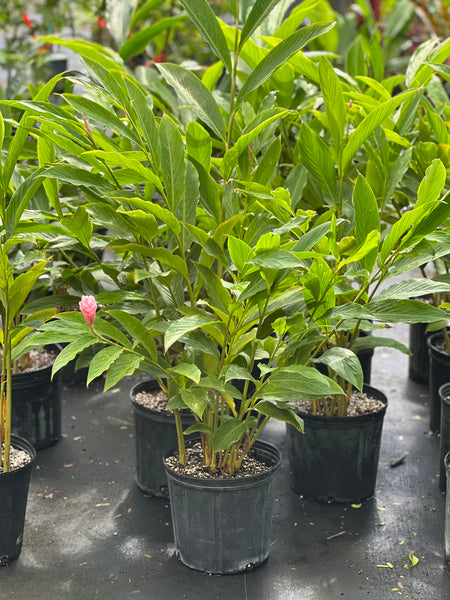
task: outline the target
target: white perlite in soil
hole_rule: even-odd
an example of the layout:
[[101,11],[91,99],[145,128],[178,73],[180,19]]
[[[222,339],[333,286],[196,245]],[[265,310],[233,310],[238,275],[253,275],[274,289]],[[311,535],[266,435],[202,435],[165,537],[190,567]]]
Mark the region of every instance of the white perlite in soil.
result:
[[[32,461],[29,455],[26,451],[21,450],[11,447],[10,458],[10,470],[13,471],[25,466]],[[0,465],[0,473],[4,472]],[[1,449],[4,450],[4,447]]]
[[260,474],[269,471],[271,466],[254,458],[251,453],[244,457],[241,467],[235,474],[231,476],[226,473],[219,470],[211,474],[208,467],[203,464],[203,454],[202,447],[199,441],[186,448],[187,465],[180,465],[178,458],[178,452],[166,459],[165,464],[178,474],[186,475],[201,479],[238,479]]
[[160,390],[156,391],[146,392],[140,392],[136,394],[133,398],[137,403],[148,408],[159,411],[166,411],[172,413],[173,411],[165,409],[168,401],[167,396],[164,391]]
[[[383,402],[365,394],[361,394],[360,392],[353,392],[347,408],[347,416],[351,417],[374,413],[380,411],[385,405]],[[297,401],[291,403],[291,407],[298,415],[307,414],[312,414],[311,401]]]
[[19,373],[25,373],[37,371],[52,365],[56,359],[57,353],[44,348],[40,350],[34,349],[29,352],[18,360]]

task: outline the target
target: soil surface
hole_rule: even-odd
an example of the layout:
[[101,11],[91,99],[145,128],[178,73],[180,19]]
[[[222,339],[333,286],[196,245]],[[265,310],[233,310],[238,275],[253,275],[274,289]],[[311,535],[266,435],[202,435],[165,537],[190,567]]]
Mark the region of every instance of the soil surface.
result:
[[44,348],[42,349],[34,349],[24,355],[17,361],[18,367],[18,373],[25,373],[37,371],[43,369],[52,365],[56,358],[57,354],[58,353]]
[[177,473],[194,477],[200,479],[232,479],[243,478],[263,473],[269,471],[271,466],[254,458],[251,453],[245,457],[240,468],[235,474],[231,476],[220,471],[220,470],[212,474],[207,467],[203,465],[203,454],[201,442],[197,442],[186,448],[187,464],[182,466],[178,460],[178,452],[164,461],[170,468]]
[[[13,471],[18,469],[28,464],[31,460],[29,454],[25,451],[17,449],[11,446],[10,459],[10,470]],[[0,473],[3,473],[3,469],[0,465]]]
[[[347,408],[347,416],[351,417],[374,413],[380,411],[385,405],[383,402],[365,394],[356,391],[353,392]],[[311,401],[299,401],[291,403],[292,408],[298,415],[307,414],[312,414],[312,405]]]
[[174,412],[170,409],[166,409],[168,398],[164,391],[160,390],[155,391],[147,392],[146,391],[140,392],[136,394],[133,398],[137,403],[150,409],[160,411],[164,411],[172,413]]

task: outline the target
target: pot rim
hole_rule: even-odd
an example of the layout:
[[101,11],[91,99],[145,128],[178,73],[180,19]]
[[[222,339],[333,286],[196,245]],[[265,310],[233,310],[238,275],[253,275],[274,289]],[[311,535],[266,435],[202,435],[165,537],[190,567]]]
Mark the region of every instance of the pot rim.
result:
[[19,477],[26,471],[31,469],[35,460],[37,454],[35,449],[33,445],[27,440],[21,436],[13,433],[11,435],[11,446],[15,447],[16,449],[23,450],[29,454],[30,460],[28,463],[17,469],[4,473],[0,473],[0,477],[4,480],[9,479],[13,479]]
[[367,421],[377,420],[383,418],[387,409],[388,401],[387,396],[380,389],[368,384],[364,384],[363,388],[363,392],[376,392],[377,395],[376,399],[381,401],[384,405],[383,407],[376,411],[370,413],[352,416],[342,417],[337,417],[335,416],[329,417],[321,415],[316,415],[309,413],[297,413],[303,420],[312,421],[319,423],[326,423],[343,425],[346,424],[350,425]]
[[[436,345],[438,341],[444,341],[443,333],[439,330],[430,334],[427,338],[427,344],[429,349],[437,353],[442,356],[447,357],[450,361],[450,356],[447,352],[440,349]],[[450,330],[448,327],[447,329],[450,334]]]
[[[191,475],[178,473],[166,464],[166,459],[174,454],[179,448],[172,448],[166,451],[163,458],[163,462],[166,472],[168,478],[178,482],[187,487],[206,488],[217,490],[232,490],[236,488],[252,487],[260,482],[261,483],[274,476],[281,464],[281,454],[278,448],[274,445],[267,441],[257,439],[254,445],[253,449],[261,454],[265,454],[267,461],[260,458],[257,459],[267,463],[268,467],[264,472],[243,477],[231,477],[201,478]],[[200,437],[188,441],[192,444],[201,440]]]

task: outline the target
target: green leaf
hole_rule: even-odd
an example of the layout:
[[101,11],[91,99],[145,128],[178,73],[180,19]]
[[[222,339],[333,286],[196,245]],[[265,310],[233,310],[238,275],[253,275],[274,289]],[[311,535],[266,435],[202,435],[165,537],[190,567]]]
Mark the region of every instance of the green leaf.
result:
[[90,382],[104,373],[123,351],[123,349],[114,346],[110,346],[102,349],[91,359],[86,384],[88,386]]
[[342,154],[342,171],[343,173],[352,159],[363,144],[379,125],[381,125],[386,118],[391,115],[394,110],[401,104],[410,98],[416,91],[410,91],[401,93],[373,109],[356,128],[350,136]]
[[179,131],[177,127],[168,117],[164,116],[161,120],[159,132],[160,136],[161,156],[161,165],[168,206],[173,213],[181,201],[184,194],[185,172],[184,145]]
[[221,279],[211,270],[204,265],[197,263],[197,267],[204,282],[208,296],[211,300],[211,306],[214,308],[219,308],[221,311],[228,312],[228,307],[232,299],[230,293],[223,284]]
[[85,333],[78,336],[76,340],[67,345],[57,356],[52,369],[52,378],[55,374],[55,373],[76,357],[80,352],[98,342],[98,338],[92,333]]
[[257,28],[270,13],[279,2],[279,0],[256,0],[252,7],[250,14],[248,15],[243,27],[238,48],[240,50],[245,43]]
[[200,388],[190,388],[185,390],[181,390],[180,394],[186,406],[196,415],[201,419],[208,405],[208,393],[206,389]]
[[446,170],[443,164],[439,159],[435,159],[427,169],[425,175],[420,184],[418,189],[416,206],[429,202],[434,202],[438,200],[442,190],[444,188],[446,181]]
[[374,194],[370,186],[367,181],[362,175],[358,175],[355,185],[352,198],[355,214],[355,230],[357,242],[361,244],[366,240],[367,236],[371,231],[380,231],[380,220],[377,202]]
[[138,368],[144,357],[133,354],[129,352],[124,352],[112,363],[108,370],[105,382],[104,391],[108,390],[115,385],[122,379],[127,376],[133,375]]
[[125,329],[132,338],[140,343],[147,349],[149,353],[156,362],[157,358],[157,349],[153,338],[149,333],[146,326],[141,321],[141,320],[126,312],[113,309],[105,311],[109,314]]
[[192,381],[197,384],[200,382],[201,376],[201,372],[199,368],[194,364],[190,363],[180,362],[176,366],[169,369],[169,372],[184,376]]
[[148,182],[152,184],[160,191],[162,190],[162,184],[158,176],[149,168],[143,165],[137,160],[128,157],[126,154],[115,151],[110,151],[94,150],[82,154],[80,158],[85,158],[92,155],[98,158],[107,165],[111,169],[126,169],[137,174],[139,182],[147,183]]
[[200,314],[191,316],[183,317],[171,323],[165,334],[164,340],[165,348],[166,353],[170,347],[184,335],[206,325],[209,325],[216,322],[213,318],[205,315]]
[[183,67],[173,64],[165,63],[161,63],[156,65],[158,69],[166,80],[168,84],[174,88],[182,101],[189,106],[195,116],[197,117],[210,127],[216,134],[220,138],[225,142],[226,134],[225,127],[223,118],[219,108],[212,94],[204,85],[198,77]]
[[239,273],[243,273],[246,266],[251,257],[255,254],[253,250],[248,244],[238,238],[229,235],[228,240],[228,248],[232,262],[236,267]]
[[435,281],[425,278],[421,279],[409,279],[395,283],[379,292],[374,300],[378,301],[392,299],[400,300],[401,299],[418,298],[425,295],[443,292],[450,294],[450,286],[448,283]]
[[368,233],[366,240],[357,248],[355,252],[351,254],[348,258],[344,260],[339,263],[339,268],[345,265],[350,263],[359,261],[363,263],[365,259],[368,259],[368,256],[373,255],[373,260],[367,260],[367,265],[372,267],[376,260],[376,250],[378,249],[379,239],[380,235],[378,231],[373,230]]
[[411,354],[410,350],[402,343],[395,339],[378,336],[370,335],[366,335],[368,336],[358,337],[352,345],[352,350],[356,353],[362,350],[369,349],[373,349],[379,347],[390,347],[398,350],[405,354]]
[[254,377],[244,368],[237,365],[232,364],[224,367],[221,374],[225,376],[225,382],[232,381],[230,380],[236,379],[252,381],[255,381]]
[[338,375],[361,391],[364,383],[364,377],[360,361],[354,352],[346,348],[338,347],[334,347],[329,349],[316,359],[310,359],[314,362],[325,364],[333,370]]
[[321,58],[319,65],[319,71],[321,87],[324,98],[329,129],[338,155],[344,138],[344,132],[346,121],[346,107],[341,84],[338,77],[328,60]]
[[236,99],[235,111],[237,110],[248,95],[254,90],[261,86],[272,74],[275,70],[289,60],[290,57],[300,50],[313,39],[325,33],[334,27],[334,23],[325,23],[306,26],[299,31],[294,33],[280,43],[268,53],[247,78]]
[[178,23],[186,19],[188,15],[178,15],[171,17],[167,17],[159,20],[129,37],[119,48],[119,53],[122,59],[126,61],[130,58],[143,52],[151,40],[157,36],[158,34],[171,28]]
[[237,419],[231,418],[221,424],[216,430],[213,437],[213,450],[217,452],[226,450],[234,443],[239,441],[245,432],[245,426],[243,422]]
[[211,8],[209,3],[205,0],[181,0],[181,2],[193,22],[204,39],[210,46],[215,55],[220,59],[230,74],[232,70],[230,54],[225,37],[223,33],[219,22]]
[[303,432],[304,428],[303,420],[289,408],[280,404],[276,405],[266,400],[262,400],[254,406],[254,410],[264,415],[274,419],[288,423],[294,426],[298,431]]
[[289,402],[301,400],[309,400],[317,398],[324,398],[334,394],[344,394],[343,390],[336,382],[322,374],[315,368],[302,365],[295,365],[283,368],[280,372],[272,374],[266,385],[262,387],[259,396],[264,400]]
[[85,97],[71,94],[65,94],[64,99],[87,119],[91,119],[95,122],[97,122],[106,127],[110,128],[117,133],[132,141],[135,144],[139,145],[139,140],[133,130],[129,127],[110,110],[99,104]]
[[208,174],[210,170],[210,166],[212,149],[212,140],[208,132],[203,128],[201,124],[195,121],[188,121],[186,128],[186,148],[188,156],[194,158],[204,169]]
[[299,138],[299,145],[300,161],[313,175],[316,178],[325,194],[328,196],[332,205],[336,205],[337,196],[337,192],[335,164],[334,160],[328,147],[320,136],[305,124],[301,124]]
[[289,112],[281,109],[270,109],[261,114],[255,119],[254,126],[248,132],[241,135],[235,143],[225,154],[222,160],[221,168],[221,172],[225,179],[229,179],[232,171],[242,153],[255,139],[263,131],[270,125],[288,113]]
[[84,247],[89,248],[93,230],[93,225],[86,210],[83,206],[79,206],[75,214],[69,217],[64,217],[61,219],[61,223]]
[[2,296],[2,303],[6,309],[5,303],[8,302],[8,314],[9,318],[8,323],[8,327],[11,327],[15,318],[22,308],[32,288],[39,277],[44,273],[47,261],[42,261],[36,265],[33,265],[30,270],[22,273],[17,276],[9,287],[7,299],[3,299],[3,293]]
[[205,423],[196,423],[186,429],[183,433],[185,435],[189,435],[193,433],[201,433],[208,434],[212,435],[213,432],[211,428]]
[[127,2],[123,2],[120,0],[109,0],[109,2],[105,3],[105,14],[108,24],[108,29],[117,47],[127,38],[130,29],[132,16],[136,9],[138,3],[137,0],[128,0]]
[[263,250],[257,253],[250,259],[250,263],[258,265],[264,268],[277,270],[282,269],[298,268],[302,265],[302,261],[292,253],[286,250],[278,249],[274,249],[272,250]]
[[253,175],[253,181],[262,185],[270,185],[270,183],[276,174],[281,154],[282,145],[281,144],[281,137],[277,136],[265,151],[260,161],[256,170]]
[[390,323],[401,322],[409,324],[418,323],[429,323],[447,319],[448,317],[447,313],[431,305],[419,301],[411,300],[374,300],[366,305],[367,310],[369,310],[375,320]]

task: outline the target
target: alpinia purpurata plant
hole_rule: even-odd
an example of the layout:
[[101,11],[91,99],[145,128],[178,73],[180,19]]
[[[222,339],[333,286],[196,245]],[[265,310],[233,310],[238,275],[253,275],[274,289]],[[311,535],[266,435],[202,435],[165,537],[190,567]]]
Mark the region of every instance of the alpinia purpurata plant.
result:
[[[379,219],[377,199],[367,177],[357,172],[366,148],[383,131],[393,139],[397,123],[419,92],[412,89],[393,97],[371,81],[380,98],[345,91],[329,61],[313,62],[300,51],[312,39],[330,29],[331,24],[316,24],[281,35],[260,50],[251,72],[241,67],[254,49],[253,34],[277,3],[267,0],[256,1],[241,28],[237,3],[233,38],[203,0],[184,1],[186,10],[216,54],[231,86],[225,93],[209,90],[215,85],[174,64],[158,67],[176,93],[176,101],[154,72],[131,74],[113,52],[82,42],[66,42],[82,56],[90,77],[75,76],[87,95],[64,94],[59,108],[45,102],[14,103],[32,120],[41,121],[40,129],[28,129],[47,149],[28,185],[47,184],[58,218],[43,213],[41,226],[49,248],[70,237],[89,251],[93,239],[111,254],[88,272],[109,281],[113,290],[95,292],[96,317],[88,324],[79,312],[61,313],[38,332],[28,343],[68,342],[54,364],[54,372],[88,347],[100,347],[89,368],[88,382],[105,372],[105,389],[137,371],[157,377],[175,412],[182,460],[184,445],[179,410],[190,409],[196,422],[188,431],[201,434],[205,460],[210,469],[233,473],[272,416],[301,428],[301,422],[288,407],[291,400],[336,397],[339,414],[344,414],[350,385],[362,386],[355,355],[357,332],[365,323],[435,321],[446,316],[442,310],[413,303],[409,297],[437,285],[409,281],[374,295],[385,280],[445,251],[448,233],[440,240],[433,239],[435,228],[450,215],[449,198],[433,185],[433,175],[444,168],[438,161],[422,182],[416,207],[389,228]],[[306,180],[295,166],[284,186],[278,184],[285,119],[298,119],[308,113],[278,105],[272,78],[285,65],[296,82],[307,68],[309,77],[321,86],[323,112],[313,115],[330,133],[332,144],[328,145],[306,124],[301,124],[299,140],[313,182],[327,198],[315,211],[302,207]],[[79,193],[60,205],[61,185]],[[312,366],[319,359],[330,368],[330,378]],[[108,229],[94,238],[94,224]],[[327,401],[316,409],[329,413]],[[347,113],[347,100],[352,102],[352,112]]]

